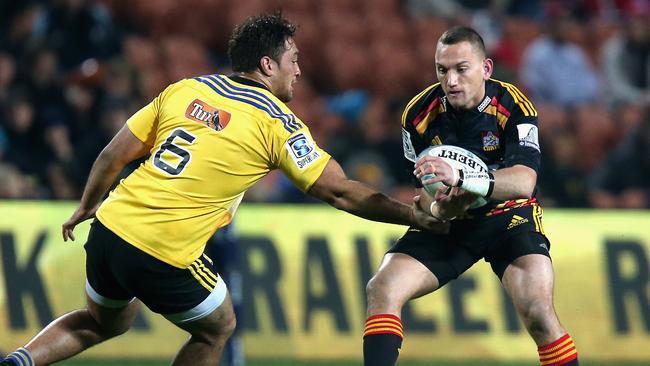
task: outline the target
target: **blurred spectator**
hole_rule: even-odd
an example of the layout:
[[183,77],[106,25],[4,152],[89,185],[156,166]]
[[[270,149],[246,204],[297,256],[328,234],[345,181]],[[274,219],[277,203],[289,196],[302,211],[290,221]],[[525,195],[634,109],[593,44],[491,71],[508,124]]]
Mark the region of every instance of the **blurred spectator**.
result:
[[[413,197],[412,178],[403,165],[399,123],[406,97],[436,81],[433,64],[436,38],[453,23],[470,24],[481,32],[495,62],[495,78],[516,83],[518,74],[529,89],[525,92],[537,101],[544,158],[539,184],[540,196],[551,205],[574,207],[589,205],[585,176],[602,163],[609,149],[625,135],[637,130],[644,113],[641,102],[650,100],[649,14],[650,4],[647,0],[590,1],[438,0],[335,0],[318,2],[311,0],[189,0],[185,2],[170,0],[34,0],[18,1],[0,0],[0,197],[60,199],[77,198],[95,157],[130,115],[160,93],[165,86],[176,79],[207,73],[228,72],[226,46],[230,25],[252,15],[281,9],[299,25],[300,63],[302,73],[291,108],[308,124],[317,143],[329,150],[354,177],[383,188],[407,202]],[[282,176],[270,175],[247,194],[246,200],[278,202],[305,202],[305,197]],[[599,54],[606,83],[602,95],[597,94],[599,77],[588,61]],[[614,108],[604,109],[608,101],[616,101]],[[542,29],[549,29],[549,35],[540,36]],[[549,24],[547,14],[555,18]]]
[[42,130],[36,125],[35,118],[35,111],[32,102],[24,95],[19,93],[15,93],[11,96],[7,111],[5,131],[9,143],[5,150],[4,156],[4,160],[12,164],[20,171],[25,174],[34,175],[39,176],[42,172],[42,162],[45,157],[42,141]]
[[554,18],[548,26],[549,33],[536,39],[525,51],[520,73],[521,80],[536,103],[547,102],[567,107],[574,106],[597,100],[599,81],[594,69],[590,64],[583,50],[568,40],[576,25],[570,18],[563,15]]
[[0,52],[0,113],[1,113],[3,106],[6,102],[9,95],[10,88],[14,80],[16,71],[16,67],[14,58],[9,54]]
[[590,187],[590,204],[596,208],[630,208],[637,209],[650,208],[650,148],[650,116],[647,110],[643,122],[630,132],[622,142],[593,173],[589,179]]
[[551,141],[542,144],[542,148],[545,153],[544,160],[539,175],[538,181],[539,195],[544,204],[550,207],[568,207],[573,208],[586,206],[587,200],[587,188],[583,177],[583,173],[579,170],[577,162],[580,156],[577,143],[570,133],[561,133]]
[[45,33],[43,22],[46,12],[44,7],[37,2],[31,1],[0,1],[0,50],[7,51],[14,56],[16,60],[21,60],[25,53],[29,50],[37,47],[44,37]]
[[608,41],[602,49],[602,61],[604,74],[606,78],[608,87],[608,97],[612,102],[633,103],[650,103],[650,8],[647,14],[639,14],[631,17],[624,25],[622,32]]
[[57,51],[64,69],[69,70],[81,64],[84,60],[96,58],[102,60],[107,59],[119,52],[120,48],[119,38],[113,25],[111,16],[101,2],[90,0],[55,0],[49,2],[48,10],[43,20],[47,29],[47,45]]
[[502,19],[501,30],[501,37],[488,52],[494,61],[494,68],[493,77],[500,80],[511,81],[517,80],[517,75],[521,66],[522,53],[534,40],[538,39],[541,32],[539,23],[523,18],[506,17]]
[[13,166],[0,162],[0,198],[5,199],[25,199],[36,198],[36,188],[33,181],[24,175]]
[[458,1],[452,0],[409,0],[407,4],[409,14],[414,17],[421,16],[434,16],[448,18],[464,13],[466,10]]
[[576,167],[586,174],[591,171],[594,167],[606,157],[608,151],[617,145],[622,137],[622,129],[617,126],[618,121],[614,121],[608,111],[605,105],[596,103],[591,104],[586,104],[570,111],[569,115],[571,128],[570,131],[577,144],[577,150],[579,153],[579,159],[575,161]]
[[539,133],[541,150],[544,154],[537,182],[539,197],[545,205],[555,207],[584,207],[587,201],[587,188],[583,178],[584,174],[580,167],[579,161],[581,156],[577,140],[568,119],[568,114],[563,108],[550,104],[539,104],[537,108],[539,117]]

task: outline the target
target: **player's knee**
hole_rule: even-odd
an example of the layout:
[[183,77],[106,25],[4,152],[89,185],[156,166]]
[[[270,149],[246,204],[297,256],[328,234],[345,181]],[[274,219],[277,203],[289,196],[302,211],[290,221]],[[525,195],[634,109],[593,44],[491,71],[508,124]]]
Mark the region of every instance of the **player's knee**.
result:
[[381,307],[379,308],[388,307],[402,307],[404,300],[401,291],[399,291],[399,284],[394,281],[388,276],[375,275],[368,283],[366,287],[366,294],[368,306],[371,308]]
[[132,314],[115,317],[106,317],[89,310],[84,310],[95,322],[97,329],[97,334],[104,340],[106,340],[126,333],[130,329],[133,319]]
[[369,301],[373,299],[383,298],[388,296],[388,292],[387,290],[388,284],[385,280],[378,276],[373,276],[368,282],[366,286],[366,295]]
[[233,315],[228,318],[224,323],[220,332],[222,334],[227,337],[230,337],[234,332],[236,328],[237,322],[236,317]]
[[193,337],[201,339],[205,343],[216,345],[222,343],[232,335],[236,327],[237,323],[236,318],[234,314],[230,314],[219,320],[219,322],[213,326],[206,329],[202,329],[201,331],[197,331],[191,332]]
[[550,324],[554,324],[555,312],[551,302],[539,300],[536,300],[526,303],[521,312],[523,322],[527,327],[530,333],[534,335],[537,334],[544,334],[549,332]]

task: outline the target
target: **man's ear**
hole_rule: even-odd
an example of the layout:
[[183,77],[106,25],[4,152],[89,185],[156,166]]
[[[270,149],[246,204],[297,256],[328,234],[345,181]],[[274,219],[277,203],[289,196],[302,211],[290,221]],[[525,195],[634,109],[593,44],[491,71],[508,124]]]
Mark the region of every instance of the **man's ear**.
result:
[[259,68],[263,75],[268,76],[272,76],[275,72],[276,67],[275,62],[271,57],[267,56],[263,56],[260,60]]
[[483,76],[484,80],[488,80],[491,76],[493,71],[493,62],[490,58],[486,58],[483,62]]

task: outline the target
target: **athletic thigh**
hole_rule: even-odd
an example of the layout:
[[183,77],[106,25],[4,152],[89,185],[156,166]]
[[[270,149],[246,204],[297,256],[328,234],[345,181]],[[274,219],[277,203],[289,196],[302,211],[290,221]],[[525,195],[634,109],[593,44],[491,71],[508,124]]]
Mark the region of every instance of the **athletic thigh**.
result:
[[102,330],[112,336],[124,333],[131,327],[140,306],[140,302],[138,300],[130,301],[126,306],[118,307],[109,307],[101,305],[96,302],[87,294],[86,298],[88,310],[93,318],[99,325]]
[[500,279],[503,277],[507,267],[519,258],[527,255],[538,254],[546,257],[550,260],[550,243],[543,233],[532,230],[528,231],[523,231],[498,241],[496,245],[490,248],[485,255],[485,260],[490,263],[493,271]]
[[505,270],[502,280],[503,285],[512,298],[514,304],[519,311],[524,311],[534,303],[552,305],[554,280],[554,275],[551,261],[549,257],[542,254],[531,254],[517,257]]
[[366,289],[367,301],[367,315],[370,316],[382,313],[400,314],[402,306],[411,299],[419,297],[435,291],[438,287],[438,280],[424,265],[408,255],[400,253],[387,253],[384,258],[377,272],[371,279],[368,284]]
[[208,339],[223,336],[229,336],[235,328],[236,323],[236,319],[230,295],[227,293],[222,303],[208,315],[197,319],[184,322],[176,322],[175,325],[188,332],[194,336]]
[[425,231],[414,229],[409,229],[395,244],[387,253],[400,253],[408,255],[424,266],[437,279],[436,288],[441,287],[450,281],[457,278],[481,258],[480,256],[469,251],[467,247],[461,246],[454,234],[437,234]]

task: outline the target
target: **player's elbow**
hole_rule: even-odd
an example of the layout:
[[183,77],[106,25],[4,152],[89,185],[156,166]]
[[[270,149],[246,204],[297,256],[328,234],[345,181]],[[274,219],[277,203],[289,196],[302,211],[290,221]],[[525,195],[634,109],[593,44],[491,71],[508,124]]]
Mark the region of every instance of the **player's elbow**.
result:
[[101,163],[103,165],[109,166],[113,166],[119,164],[122,157],[118,152],[108,146],[101,151],[96,160],[97,163]]
[[[355,191],[348,186],[355,184],[351,181],[347,181],[333,189],[328,191],[327,194],[321,195],[319,198],[326,203],[335,208],[350,213],[355,214],[359,211],[362,204],[360,198],[365,195]],[[366,197],[366,199],[371,199],[371,197]]]
[[517,198],[522,199],[528,199],[532,198],[534,192],[534,188],[532,189],[528,189],[528,187],[522,187],[520,191],[516,193]]
[[526,166],[520,165],[514,166],[515,172],[515,176],[514,176],[516,183],[513,187],[513,192],[514,198],[521,199],[527,199],[532,198],[536,187],[537,175],[536,171]]
[[350,195],[344,190],[340,189],[338,190],[334,190],[330,191],[328,195],[323,198],[323,201],[335,208],[343,211],[350,212],[354,210],[354,204],[352,201]]
[[532,198],[535,190],[536,182],[536,174],[524,174],[521,178],[517,187],[518,188],[516,194],[519,198],[523,198],[527,199]]

